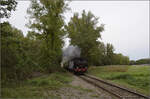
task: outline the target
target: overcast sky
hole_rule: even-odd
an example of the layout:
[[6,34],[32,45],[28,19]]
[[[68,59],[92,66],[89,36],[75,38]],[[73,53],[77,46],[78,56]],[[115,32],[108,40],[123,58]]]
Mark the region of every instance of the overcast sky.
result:
[[[121,53],[124,55],[129,56],[131,60],[132,59],[136,60],[142,58],[148,58],[149,56],[149,1],[74,1],[69,3],[69,7],[71,8],[71,11],[68,11],[65,15],[65,22],[67,23],[73,15],[74,12],[79,12],[80,14],[84,8],[86,12],[87,11],[91,11],[95,16],[99,17],[99,24],[105,24],[105,31],[101,33],[102,37],[102,41],[105,43],[112,43],[115,49],[116,54],[117,53]],[[8,21],[14,26],[23,31],[24,35],[25,35],[27,34],[28,28],[24,25],[29,21],[25,18],[27,15],[26,11],[29,6],[30,2],[28,1],[19,1],[17,6],[17,10],[16,11],[12,13],[11,17]]]

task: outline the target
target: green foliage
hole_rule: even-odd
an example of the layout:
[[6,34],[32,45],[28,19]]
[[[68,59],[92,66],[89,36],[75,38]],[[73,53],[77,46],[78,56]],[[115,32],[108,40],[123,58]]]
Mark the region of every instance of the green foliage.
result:
[[17,5],[17,4],[16,0],[1,0],[0,3],[0,18],[9,18],[11,14],[12,9],[14,12],[15,10],[15,9]]
[[98,24],[98,18],[97,18],[90,12],[87,13],[83,10],[81,17],[79,17],[78,13],[75,13],[74,16],[73,16],[68,24],[68,26],[66,26],[66,29],[69,35],[67,36],[71,39],[71,43],[72,45],[76,45],[81,48],[81,52],[82,56],[81,54],[82,57],[86,57],[88,60],[90,64],[96,63],[93,61],[95,60],[97,64],[98,58],[96,58],[98,53],[99,53],[99,48],[98,48],[100,44],[100,41],[99,43],[98,38],[101,38],[100,31],[101,33],[104,29],[104,25],[103,24],[100,26],[96,25]]
[[[1,54],[2,60],[2,85],[6,84],[10,82],[13,82],[26,79],[32,77],[33,72],[48,72],[63,71],[60,67],[59,63],[61,60],[61,53],[62,55],[61,49],[63,45],[63,40],[62,40],[65,33],[62,27],[63,27],[64,23],[62,14],[65,10],[67,5],[65,4],[63,0],[51,1],[52,0],[46,1],[43,0],[39,1],[33,0],[31,4],[31,9],[27,11],[31,16],[33,20],[30,20],[30,22],[29,26],[32,30],[33,31],[29,31],[26,37],[24,37],[22,32],[19,30],[11,26],[8,22],[0,23],[1,27],[1,45],[2,51],[1,49],[2,56]],[[35,19],[37,21],[32,21]],[[7,2],[3,2],[1,3],[5,3]]]
[[[24,47],[24,38],[23,33],[19,30],[11,26],[8,22],[5,22],[0,24],[1,26],[2,31],[1,32],[1,45],[2,43],[1,50],[1,54],[2,60],[1,59],[2,74],[2,80],[6,80],[10,81],[13,80],[17,80],[23,78],[22,76],[27,74],[27,73],[24,69],[26,68],[27,69],[24,64],[26,64],[27,60],[27,59]],[[22,71],[23,70],[25,71]]]
[[9,82],[15,81],[22,80],[32,77],[32,72],[35,71],[41,71],[41,69],[38,64],[39,51],[35,49],[39,49],[39,46],[40,44],[38,40],[35,40],[28,37],[24,37],[22,32],[19,30],[11,26],[8,22],[5,22],[0,24],[1,26],[1,46],[1,57],[2,77],[2,84],[6,84]]
[[146,58],[148,59],[140,59],[135,62],[135,64],[139,64],[137,65],[142,64],[150,64],[150,58]]
[[104,65],[109,65],[113,64],[114,52],[114,48],[112,44],[107,43],[106,47],[105,48],[105,54],[104,59],[103,62],[104,60]]
[[131,62],[130,61],[128,56],[124,56],[120,53],[118,54],[114,54],[113,59],[113,65],[127,65]]
[[134,61],[136,60],[131,60],[130,63],[130,65],[137,65],[146,64],[150,64],[150,59],[148,58],[143,58],[145,59],[141,59]]
[[61,58],[62,53],[61,49],[63,46],[63,37],[65,34],[64,30],[63,29],[64,22],[62,14],[66,9],[67,5],[64,2],[64,0],[54,0],[56,1],[48,0],[42,0],[38,1],[36,0],[32,0],[30,8],[28,10],[28,14],[30,14],[30,18],[33,19],[29,21],[29,26],[35,34],[35,37],[39,40],[41,41],[40,52],[40,66],[46,70],[50,72],[51,72],[55,69],[59,68],[60,67],[59,65]]

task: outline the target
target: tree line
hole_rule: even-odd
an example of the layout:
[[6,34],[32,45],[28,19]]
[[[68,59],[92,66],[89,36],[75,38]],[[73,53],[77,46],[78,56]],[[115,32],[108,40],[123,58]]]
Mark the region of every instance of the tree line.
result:
[[150,58],[142,58],[144,59],[139,59],[135,61],[136,60],[131,60],[130,63],[130,65],[141,65],[146,64],[144,65],[149,64],[150,64]]
[[80,49],[81,47],[81,56],[87,59],[90,66],[91,65],[97,66],[104,65],[114,65],[118,64],[121,65],[125,64],[129,64],[129,57],[125,56],[123,56],[120,52],[119,54],[115,53],[114,54],[114,49],[113,45],[109,43],[105,44],[101,40],[97,40],[102,38],[100,33],[104,31],[104,24],[102,24],[98,26],[98,20],[99,18],[94,16],[91,11],[87,12],[84,9],[83,11],[80,18],[79,15],[79,13],[75,13],[68,24],[68,25],[65,26],[66,30],[68,34],[68,36],[71,40],[70,41],[71,45],[77,45]]
[[[109,43],[105,44],[102,41],[101,33],[104,31],[104,24],[98,25],[98,17],[94,16],[91,11],[87,12],[83,10],[83,11],[80,17],[79,13],[75,13],[68,23],[69,24],[65,24],[64,19],[64,12],[69,11],[68,4],[63,0],[31,0],[31,4],[27,11],[30,16],[28,26],[30,29],[25,37],[22,31],[14,27],[8,22],[0,22],[1,30],[1,58],[2,80],[2,84],[7,82],[26,79],[32,77],[32,72],[40,72],[51,73],[56,71],[60,71],[64,70],[60,67],[60,63],[62,59],[62,49],[64,45],[64,39],[69,36],[70,40],[70,45],[76,45],[81,48],[81,56],[87,58],[89,65],[93,66],[110,65],[120,65],[129,64],[129,57],[125,56],[120,53],[114,53],[114,49],[113,45]],[[9,18],[12,11],[16,9],[17,3],[15,0],[2,0],[0,3],[2,9],[5,9],[0,14],[2,18]]]

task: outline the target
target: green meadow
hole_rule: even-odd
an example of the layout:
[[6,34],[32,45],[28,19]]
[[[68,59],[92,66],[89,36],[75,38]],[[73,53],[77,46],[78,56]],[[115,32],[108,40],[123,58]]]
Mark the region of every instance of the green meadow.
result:
[[94,75],[98,77],[112,82],[113,83],[115,83],[131,89],[133,89],[137,91],[146,95],[149,95],[150,91],[150,66],[139,66],[141,65],[133,66],[121,65],[119,66],[104,66],[94,67],[90,67],[88,71],[89,74]]

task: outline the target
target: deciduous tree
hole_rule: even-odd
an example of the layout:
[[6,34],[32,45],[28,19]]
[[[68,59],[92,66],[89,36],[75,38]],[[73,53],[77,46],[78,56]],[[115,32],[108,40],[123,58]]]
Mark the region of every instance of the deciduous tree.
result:
[[[64,0],[42,0],[36,1],[38,0],[32,0],[30,8],[28,10],[29,15],[30,13],[30,18],[31,18],[29,26],[32,30],[33,31],[36,33],[36,37],[41,41],[41,62],[41,66],[42,66],[48,70],[51,68],[56,68],[54,67],[59,66],[59,61],[61,57],[62,51],[61,53],[61,49],[63,46],[63,37],[65,34],[64,30],[63,29],[64,24],[63,15],[64,12],[67,8],[67,6]],[[52,71],[51,69],[50,71]]]
[[99,27],[98,24],[98,18],[96,17],[90,12],[87,13],[83,10],[81,17],[80,18],[78,13],[75,13],[66,27],[66,29],[69,35],[68,36],[71,40],[71,44],[74,45],[76,45],[81,48],[81,52],[82,56],[87,58],[90,63],[92,64],[92,60],[98,59],[99,61],[99,58],[96,58],[99,52],[98,48],[99,44],[98,38],[101,38],[101,34],[100,33],[104,30],[104,26],[102,23]]

